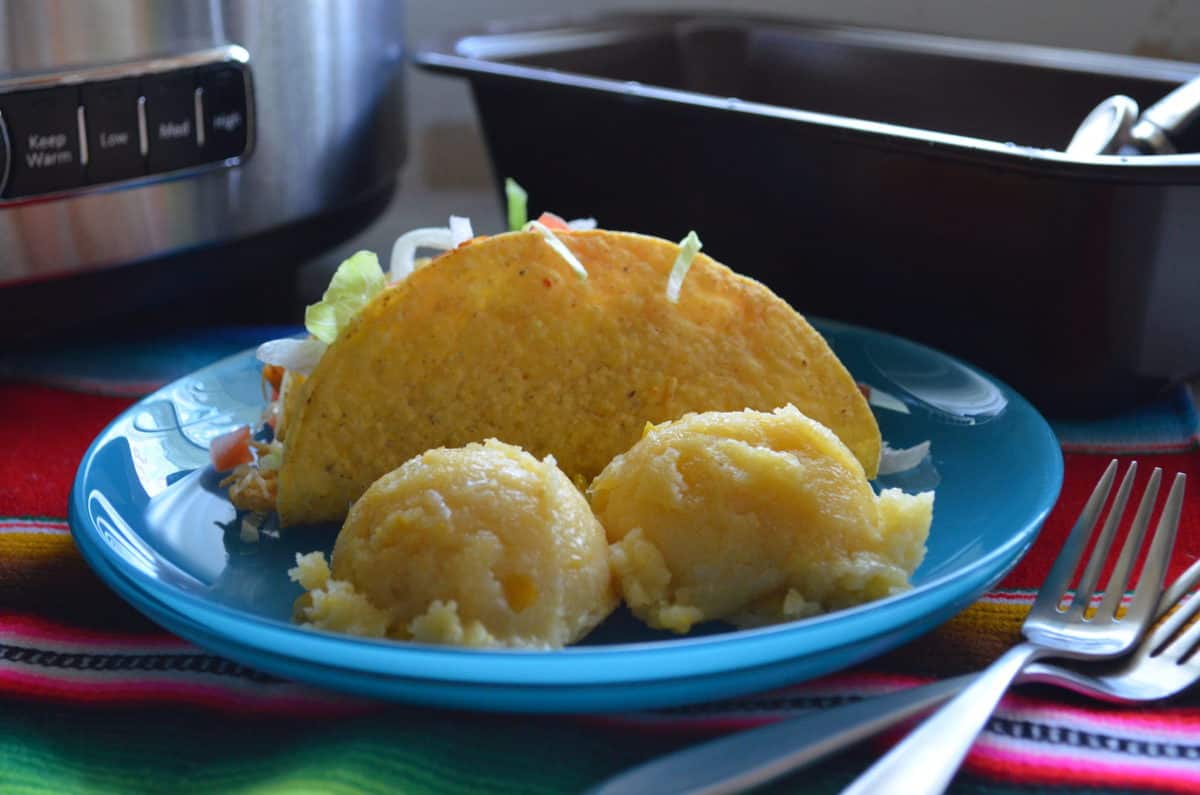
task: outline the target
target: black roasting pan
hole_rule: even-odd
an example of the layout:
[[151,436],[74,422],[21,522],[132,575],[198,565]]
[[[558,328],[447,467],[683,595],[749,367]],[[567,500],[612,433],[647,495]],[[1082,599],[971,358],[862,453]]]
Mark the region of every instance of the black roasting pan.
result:
[[1078,124],[1098,101],[1121,92],[1148,106],[1200,71],[1198,64],[808,22],[725,15],[623,13],[493,24],[444,38],[418,50],[419,67],[469,79],[497,178],[514,177],[529,191],[532,208],[598,218],[602,226],[678,238],[695,228],[709,254],[770,286],[803,313],[840,319],[901,334],[957,354],[1005,379],[1050,413],[1103,412],[1132,403],[1200,370],[1200,134],[1186,135],[1178,155],[1069,157],[1062,151]]

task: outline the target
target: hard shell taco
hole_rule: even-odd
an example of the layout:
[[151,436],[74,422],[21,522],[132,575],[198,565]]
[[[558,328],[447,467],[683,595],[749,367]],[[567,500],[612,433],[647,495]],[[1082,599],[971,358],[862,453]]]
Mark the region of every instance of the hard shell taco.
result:
[[267,470],[243,467],[230,494],[236,505],[247,483],[266,480],[254,503],[238,506],[263,510],[272,495],[281,525],[339,520],[373,481],[425,450],[497,438],[541,456],[550,454],[576,482],[586,482],[639,439],[645,426],[700,411],[754,409],[768,411],[789,404],[833,430],[873,478],[882,448],[878,426],[855,382],[821,336],[800,315],[767,288],[700,253],[693,235],[681,245],[645,235],[599,230],[575,230],[547,216],[520,231],[467,240],[410,273],[407,260],[391,268],[400,280],[389,284],[374,258],[361,254],[344,264],[308,327],[327,339],[281,342],[287,362],[302,362],[280,380],[280,440],[266,456]]

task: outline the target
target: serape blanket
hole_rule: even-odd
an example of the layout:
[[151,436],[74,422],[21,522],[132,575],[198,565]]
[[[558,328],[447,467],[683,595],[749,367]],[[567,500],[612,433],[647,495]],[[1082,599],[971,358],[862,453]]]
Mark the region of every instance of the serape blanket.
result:
[[[1063,491],[1034,548],[998,587],[934,632],[856,668],[782,689],[699,706],[615,716],[515,716],[419,708],[350,696],[278,679],[208,653],[161,630],[113,595],[91,572],[75,548],[66,522],[67,496],[79,459],[96,434],[140,395],[211,361],[280,334],[280,329],[248,328],[183,332],[146,342],[115,341],[0,356],[0,739],[0,793],[267,792],[550,793],[579,791],[622,769],[713,735],[981,668],[1018,640],[1020,623],[1057,549],[1104,467],[1113,456],[1187,473],[1200,485],[1200,425],[1191,393],[1182,386],[1118,417],[1053,423],[1065,453]],[[1200,791],[1200,688],[1164,704],[1126,707],[1097,702],[1046,686],[1020,686],[1007,695],[950,789],[960,793]],[[837,792],[900,735],[893,732],[770,786],[770,792]],[[1185,508],[1171,578],[1200,556],[1200,488],[1193,486]]]

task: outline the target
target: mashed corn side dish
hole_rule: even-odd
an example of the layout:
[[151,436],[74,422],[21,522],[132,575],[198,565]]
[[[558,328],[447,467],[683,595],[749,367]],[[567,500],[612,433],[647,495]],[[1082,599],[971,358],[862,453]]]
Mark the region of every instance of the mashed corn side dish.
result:
[[909,495],[892,488],[875,495],[858,460],[833,432],[790,405],[769,413],[754,411],[699,413],[647,428],[641,440],[609,464],[589,487],[591,503],[611,542],[611,561],[623,598],[636,615],[652,626],[683,633],[702,620],[722,619],[743,627],[796,619],[884,597],[908,589],[910,576],[921,560],[932,517],[933,492]]
[[439,448],[424,452],[377,480],[352,507],[334,546],[331,568],[319,552],[300,557],[290,575],[307,590],[296,603],[296,620],[315,627],[360,635],[479,647],[558,648],[582,638],[615,608],[617,601],[610,572],[605,534],[582,495],[549,456],[542,462],[519,448],[492,439],[455,449]]

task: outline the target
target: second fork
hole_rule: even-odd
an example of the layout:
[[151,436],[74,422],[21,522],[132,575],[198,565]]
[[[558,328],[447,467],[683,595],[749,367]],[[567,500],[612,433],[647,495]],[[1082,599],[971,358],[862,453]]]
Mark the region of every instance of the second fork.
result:
[[1185,477],[1177,474],[1158,524],[1126,614],[1118,619],[1117,611],[1153,511],[1162,471],[1155,468],[1097,610],[1089,614],[1093,590],[1102,571],[1135,478],[1136,464],[1129,466],[1069,608],[1060,607],[1116,476],[1117,460],[1111,462],[1077,520],[1039,592],[1022,629],[1027,641],[1009,650],[979,676],[974,683],[917,728],[843,792],[857,795],[892,793],[899,795],[932,795],[943,792],[1006,690],[1026,666],[1038,658],[1053,656],[1087,659],[1111,658],[1129,652],[1149,627],[1160,595],[1181,512]]

